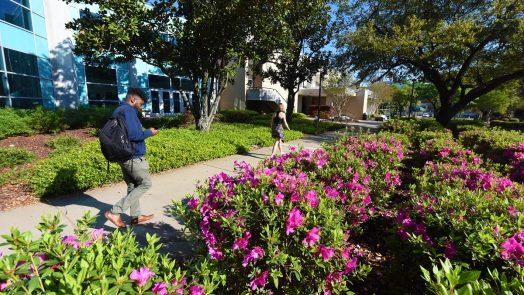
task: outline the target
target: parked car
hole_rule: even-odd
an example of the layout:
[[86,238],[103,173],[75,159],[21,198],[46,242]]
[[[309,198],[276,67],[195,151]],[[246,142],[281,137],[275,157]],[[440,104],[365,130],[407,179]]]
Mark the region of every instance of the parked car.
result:
[[431,116],[427,113],[423,113],[422,116],[422,118],[428,118]]
[[375,119],[377,121],[382,121],[384,122],[388,120],[388,117],[386,115],[382,114],[381,115],[377,115]]

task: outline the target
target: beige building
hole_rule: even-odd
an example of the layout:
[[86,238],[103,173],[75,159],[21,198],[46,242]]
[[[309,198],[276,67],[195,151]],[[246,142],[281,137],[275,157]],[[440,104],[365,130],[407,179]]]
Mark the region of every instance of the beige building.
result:
[[[283,103],[287,106],[288,91],[283,88],[280,84],[274,84],[268,79],[262,79],[259,75],[254,75],[252,62],[248,61],[245,66],[237,69],[234,79],[234,84],[229,85],[224,91],[221,97],[220,106],[220,110],[233,109],[241,110],[248,109],[267,112],[271,112],[275,110],[278,103]],[[294,112],[300,112],[311,116],[311,107],[319,105],[319,83],[320,73],[313,77],[311,82],[306,82],[302,84],[295,98],[295,105]],[[352,96],[342,110],[342,114],[353,119],[361,119],[363,114],[374,112],[373,108],[371,91],[364,89],[352,92]],[[320,106],[333,106],[333,97],[327,95],[325,91],[320,90]],[[265,70],[272,65],[268,62],[262,66],[262,70]]]

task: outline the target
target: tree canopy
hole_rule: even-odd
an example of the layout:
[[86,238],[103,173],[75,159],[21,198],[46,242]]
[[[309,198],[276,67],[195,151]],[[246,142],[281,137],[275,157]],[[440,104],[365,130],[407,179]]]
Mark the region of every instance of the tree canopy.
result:
[[348,2],[342,0],[340,16],[345,32],[338,37],[338,47],[342,52],[339,57],[339,64],[357,72],[360,78],[377,79],[386,76],[397,78],[416,77],[421,78],[435,85],[439,95],[440,108],[435,118],[442,124],[447,125],[453,116],[459,112],[475,99],[510,81],[524,77],[524,7],[524,2],[520,0],[420,0],[397,1],[393,0],[357,0]]
[[285,14],[281,33],[279,35],[282,41],[282,46],[268,60],[264,60],[272,64],[265,72],[264,76],[268,77],[273,83],[278,83],[288,91],[286,116],[291,122],[295,103],[295,96],[303,82],[308,81],[322,69],[326,74],[329,56],[325,48],[331,41],[330,21],[331,21],[329,1],[323,0],[314,0],[310,1],[296,0],[290,0],[289,3],[292,8]]
[[193,83],[194,89],[191,103],[183,92],[186,106],[190,106],[199,130],[208,131],[218,107],[221,93],[232,82],[233,71],[248,58],[259,59],[275,50],[279,39],[284,15],[289,7],[286,1],[232,0],[157,0],[148,5],[146,1],[116,0],[85,0],[76,2],[97,5],[99,9],[96,13],[86,10],[81,18],[72,21],[67,26],[75,31],[75,53],[83,56],[87,63],[107,64],[117,62],[127,62],[137,58],[158,67],[167,75],[171,77],[182,75],[189,77]]

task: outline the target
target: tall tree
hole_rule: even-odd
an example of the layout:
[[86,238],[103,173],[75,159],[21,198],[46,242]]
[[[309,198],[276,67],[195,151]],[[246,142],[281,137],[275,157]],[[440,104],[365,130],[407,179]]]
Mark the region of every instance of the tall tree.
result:
[[489,123],[491,119],[492,113],[506,113],[508,109],[511,104],[511,99],[508,91],[502,90],[495,90],[481,96],[471,103],[470,106],[474,109],[480,111],[482,114],[482,119]]
[[372,102],[373,108],[375,111],[382,105],[390,101],[392,97],[395,92],[395,89],[384,81],[379,81],[370,85],[370,89],[373,93],[372,98]]
[[222,93],[229,83],[233,82],[232,77],[236,68],[244,62],[246,58],[259,58],[273,51],[276,37],[280,31],[280,15],[287,10],[286,1],[236,0],[159,0],[152,1],[110,0],[85,0],[76,2],[98,5],[99,11],[95,13],[85,10],[84,16],[71,22],[67,26],[75,31],[75,53],[83,56],[88,63],[106,64],[116,62],[127,62],[137,58],[160,68],[164,73],[172,78],[182,75],[189,77],[193,85],[192,101],[183,93],[186,106],[190,107],[195,118],[197,130],[208,131],[218,107]]
[[393,85],[394,92],[390,103],[393,108],[394,111],[397,115],[399,118],[402,114],[402,110],[403,111],[409,106],[411,99],[411,87],[408,82],[407,84],[398,85],[396,84]]
[[288,92],[286,116],[288,121],[292,120],[292,114],[294,110],[295,102],[295,96],[298,92],[302,83],[309,80],[323,68],[327,67],[328,61],[328,54],[324,50],[331,40],[330,25],[330,7],[328,1],[324,0],[313,0],[309,1],[297,0],[289,0],[288,2],[291,8],[284,17],[281,37],[282,39],[282,47],[268,60],[272,65],[264,72],[264,76],[269,78],[274,83],[278,83],[284,87]]
[[338,117],[342,117],[342,111],[345,106],[354,96],[351,92],[355,85],[353,80],[350,75],[343,75],[332,73],[330,73],[327,77],[325,81],[322,86],[324,91],[333,98],[333,106],[336,112]]
[[390,0],[357,0],[343,4],[344,16],[340,18],[347,22],[346,32],[338,37],[338,45],[344,51],[339,60],[358,72],[361,78],[368,77],[375,79],[385,75],[402,76],[406,75],[419,76],[434,84],[439,94],[440,108],[436,116],[437,121],[444,125],[448,124],[452,117],[477,98],[512,80],[524,77],[524,42],[522,42],[524,34],[524,2],[520,0],[408,0],[404,1]]
[[440,106],[439,95],[438,91],[432,83],[420,83],[420,82],[415,84],[415,91],[417,94],[417,99],[418,99],[423,102],[427,102],[431,104],[433,108],[434,116],[439,110]]

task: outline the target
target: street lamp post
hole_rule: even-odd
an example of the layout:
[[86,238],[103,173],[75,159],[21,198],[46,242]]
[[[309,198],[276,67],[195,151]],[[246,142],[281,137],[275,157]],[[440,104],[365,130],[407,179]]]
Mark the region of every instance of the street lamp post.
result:
[[319,86],[318,102],[317,111],[317,115],[315,119],[315,128],[317,128],[317,130],[319,126],[320,114],[320,108],[321,92],[322,84],[323,72],[320,73]]
[[412,104],[414,97],[414,92],[415,80],[412,81],[412,86],[410,100],[408,114],[408,118],[412,117],[411,116]]

